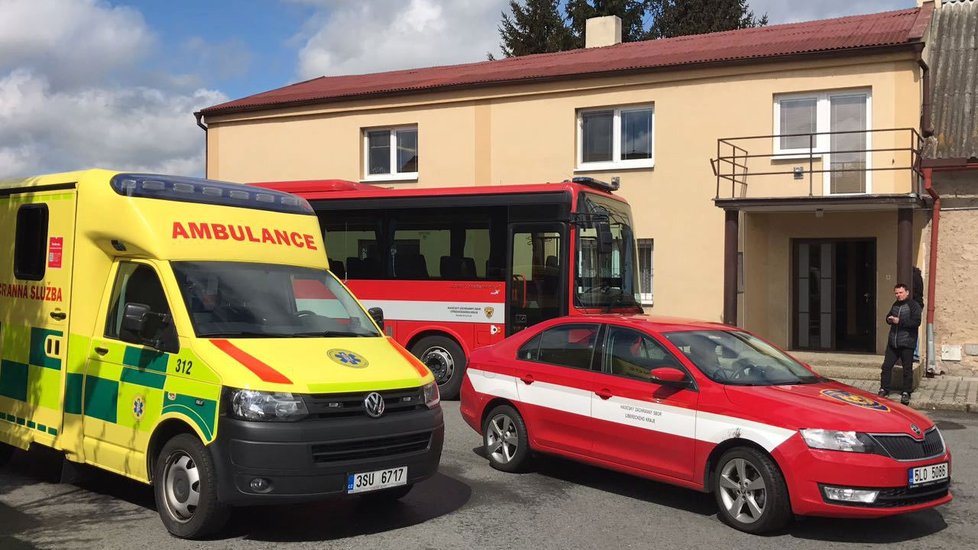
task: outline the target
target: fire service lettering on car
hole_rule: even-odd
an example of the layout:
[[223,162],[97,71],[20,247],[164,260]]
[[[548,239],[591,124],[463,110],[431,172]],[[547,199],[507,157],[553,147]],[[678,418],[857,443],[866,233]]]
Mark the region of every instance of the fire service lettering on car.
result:
[[742,438],[756,443],[770,452],[796,433],[792,430],[735,417],[661,404],[642,401],[614,396],[606,400],[594,400],[590,391],[546,383],[538,380],[531,385],[518,386],[516,377],[469,368],[467,374],[475,390],[480,393],[596,419],[621,425],[625,425],[716,444],[732,438]]
[[827,389],[821,391],[820,394],[825,397],[841,401],[852,405],[883,412],[890,412],[890,408],[886,405],[878,401],[856,394],[843,390],[835,390]]
[[252,226],[214,223],[181,222],[175,221],[172,228],[172,239],[228,240],[286,246],[313,250],[317,249],[314,235],[281,229],[250,227]]

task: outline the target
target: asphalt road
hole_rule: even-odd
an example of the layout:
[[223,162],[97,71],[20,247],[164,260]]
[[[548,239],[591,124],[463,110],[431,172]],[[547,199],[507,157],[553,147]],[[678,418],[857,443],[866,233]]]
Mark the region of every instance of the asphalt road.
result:
[[198,543],[171,538],[159,520],[150,488],[100,471],[87,472],[72,483],[61,484],[58,458],[44,453],[19,453],[0,473],[0,548],[101,548],[105,549],[162,548],[370,548],[536,548],[773,548],[855,548],[884,542],[887,548],[972,549],[978,534],[978,414],[934,413],[954,456],[954,502],[939,509],[891,518],[870,521],[806,519],[793,523],[785,532],[765,537],[749,536],[727,527],[716,518],[716,508],[711,496],[553,458],[539,460],[533,472],[518,475],[495,472],[477,452],[481,439],[460,420],[457,402],[445,403],[447,425],[446,444],[439,475],[416,487],[402,502],[381,510],[342,499],[313,504],[236,510],[222,537]]

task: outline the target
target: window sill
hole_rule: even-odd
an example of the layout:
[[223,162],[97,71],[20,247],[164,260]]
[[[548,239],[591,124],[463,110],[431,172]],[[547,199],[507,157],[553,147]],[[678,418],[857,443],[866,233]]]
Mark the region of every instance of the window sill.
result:
[[574,170],[575,173],[593,172],[615,170],[645,170],[654,168],[654,160],[639,162],[615,162],[593,163],[578,165]]
[[393,174],[373,175],[360,179],[360,183],[389,182],[416,182],[418,179],[418,172],[413,173]]
[[816,151],[810,154],[806,151],[802,152],[783,152],[785,153],[777,152],[773,153],[771,159],[772,161],[787,160],[806,160],[811,157],[814,160],[821,160],[823,153],[822,151]]

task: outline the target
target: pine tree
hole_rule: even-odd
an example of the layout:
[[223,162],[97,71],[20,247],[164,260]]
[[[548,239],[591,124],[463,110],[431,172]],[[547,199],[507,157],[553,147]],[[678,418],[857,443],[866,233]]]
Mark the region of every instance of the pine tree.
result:
[[522,2],[510,0],[510,14],[503,12],[499,30],[501,38],[501,50],[506,57],[562,51],[573,48],[573,36],[565,24],[558,11],[559,0],[526,0]]
[[750,10],[746,0],[646,0],[646,9],[653,21],[646,38],[664,38],[748,28],[766,25],[768,21],[766,13],[759,18]]
[[622,20],[622,41],[627,42],[641,40],[645,38],[644,20],[647,0],[568,0],[565,8],[573,34],[574,47],[584,47],[586,20],[593,17],[616,15]]

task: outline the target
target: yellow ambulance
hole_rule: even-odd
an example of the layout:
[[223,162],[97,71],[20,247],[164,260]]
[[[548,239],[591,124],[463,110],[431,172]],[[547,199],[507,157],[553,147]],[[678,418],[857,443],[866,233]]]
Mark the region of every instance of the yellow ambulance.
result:
[[17,449],[41,444],[64,452],[66,460],[93,465],[152,485],[163,524],[177,537],[198,538],[221,528],[232,506],[305,501],[335,494],[364,493],[363,497],[378,500],[402,498],[416,482],[434,475],[440,459],[444,428],[436,383],[426,367],[383,333],[383,311],[367,311],[329,271],[317,217],[305,200],[290,194],[201,179],[91,170],[0,182],[0,427],[0,462]]

